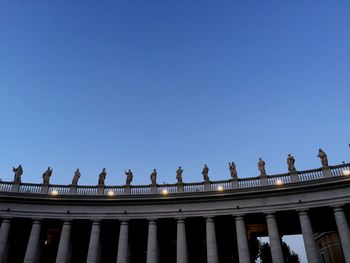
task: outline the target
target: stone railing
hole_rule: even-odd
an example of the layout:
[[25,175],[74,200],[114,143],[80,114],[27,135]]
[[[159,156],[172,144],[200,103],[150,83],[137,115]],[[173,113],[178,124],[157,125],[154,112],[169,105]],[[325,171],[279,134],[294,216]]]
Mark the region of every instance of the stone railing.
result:
[[350,162],[338,165],[331,166],[310,170],[298,171],[291,173],[264,176],[252,178],[240,178],[227,180],[204,182],[173,184],[144,185],[106,186],[65,185],[45,184],[19,183],[0,181],[0,192],[13,192],[37,194],[64,195],[94,196],[97,195],[113,196],[161,194],[162,195],[210,191],[217,191],[233,190],[272,186],[279,187],[286,184],[297,183],[302,183],[307,181],[320,180],[331,177],[350,176]]

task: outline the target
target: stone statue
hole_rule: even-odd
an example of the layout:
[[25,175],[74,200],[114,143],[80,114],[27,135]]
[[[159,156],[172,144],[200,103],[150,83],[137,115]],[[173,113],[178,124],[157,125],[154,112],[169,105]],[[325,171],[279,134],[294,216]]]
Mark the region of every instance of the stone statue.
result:
[[43,184],[49,184],[49,181],[53,171],[49,166],[47,169],[43,174]]
[[294,163],[295,165],[295,160],[293,156],[290,154],[288,154],[287,162],[288,166],[288,171],[291,172],[296,172],[296,169]]
[[258,167],[259,172],[260,170],[260,176],[266,176],[265,163],[264,159],[263,161],[262,158],[259,158]]
[[209,174],[208,176],[209,172],[209,169],[207,165],[205,164],[203,169],[202,172],[203,178],[205,182],[209,182]]
[[231,176],[233,179],[237,179],[237,172],[235,163],[233,161],[230,163],[229,161],[229,168]]
[[104,183],[107,173],[105,168],[104,167],[102,171],[99,175],[98,185],[104,185]]
[[156,183],[157,185],[156,179],[157,181],[157,173],[156,169],[154,169],[150,176],[151,182],[151,183],[155,185]]
[[125,175],[127,176],[126,179],[126,185],[130,185],[132,181],[133,177],[133,175],[131,169],[127,170],[129,171],[125,171]]
[[21,183],[21,177],[23,173],[23,169],[21,165],[20,164],[17,168],[13,167],[12,171],[14,172],[14,183]]
[[178,185],[179,184],[183,183],[182,177],[183,169],[181,167],[180,165],[176,172],[176,177]]
[[317,157],[319,157],[321,161],[321,163],[323,167],[327,167],[328,165],[328,159],[326,154],[320,147]]
[[72,185],[77,185],[79,179],[81,175],[80,170],[79,172],[79,167],[74,173],[74,175],[72,181]]

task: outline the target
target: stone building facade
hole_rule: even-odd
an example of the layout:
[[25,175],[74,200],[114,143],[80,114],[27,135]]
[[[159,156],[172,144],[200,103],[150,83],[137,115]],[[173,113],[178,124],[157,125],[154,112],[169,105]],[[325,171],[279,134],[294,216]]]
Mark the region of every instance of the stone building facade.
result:
[[169,185],[119,186],[92,186],[37,184],[30,184],[19,182],[0,182],[0,262],[48,263],[53,262],[62,263],[69,262],[110,263],[227,263],[231,262],[248,263],[252,262],[252,241],[259,236],[269,236],[273,263],[284,263],[281,245],[282,235],[302,234],[307,257],[309,263],[320,263],[329,253],[331,244],[338,243],[337,257],[341,257],[344,262],[350,263],[350,241],[349,220],[350,190],[349,163],[305,171],[296,171],[278,175],[220,181],[208,181],[197,183],[181,183]]

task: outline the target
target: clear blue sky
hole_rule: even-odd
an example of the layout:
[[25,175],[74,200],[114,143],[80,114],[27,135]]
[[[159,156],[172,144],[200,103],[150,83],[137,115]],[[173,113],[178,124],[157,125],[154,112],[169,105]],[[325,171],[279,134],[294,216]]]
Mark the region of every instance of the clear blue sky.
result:
[[266,161],[266,169],[269,174],[287,172],[286,159],[288,152],[296,157],[296,166],[299,170],[320,167],[316,152],[320,146],[327,152],[331,164],[350,160],[350,79],[350,1],[344,1],[160,1],[41,1],[4,0],[0,5],[0,175],[3,180],[13,180],[12,166],[23,165],[24,169],[22,180],[26,182],[40,182],[43,171],[49,166],[53,167],[52,183],[70,183],[74,170],[79,167],[82,173],[80,184],[96,184],[98,175],[104,166],[108,170],[106,184],[121,184],[125,182],[124,170],[130,168],[134,171],[134,184],[148,184],[152,168],[158,168],[158,182],[175,182],[175,172],[179,164],[184,167],[184,181],[202,181],[201,171],[204,164],[209,164],[211,180],[229,179],[228,162],[235,160],[240,177],[258,176],[257,161],[260,156]]

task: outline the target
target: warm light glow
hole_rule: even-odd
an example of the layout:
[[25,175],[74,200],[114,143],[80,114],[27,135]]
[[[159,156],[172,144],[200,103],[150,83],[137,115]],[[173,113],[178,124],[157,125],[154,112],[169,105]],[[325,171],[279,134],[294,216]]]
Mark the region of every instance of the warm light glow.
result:
[[50,195],[58,195],[60,193],[56,190],[52,190],[50,193],[52,194]]
[[276,181],[276,185],[282,185],[283,183],[283,181],[281,179],[277,179]]
[[167,195],[168,194],[168,190],[167,189],[163,189],[162,192],[162,194]]
[[219,191],[223,191],[224,189],[224,187],[222,186],[218,186],[217,189]]
[[114,196],[114,192],[112,191],[108,191],[107,195],[108,193],[108,196]]
[[344,169],[343,171],[343,175],[348,176],[350,175],[350,169]]

